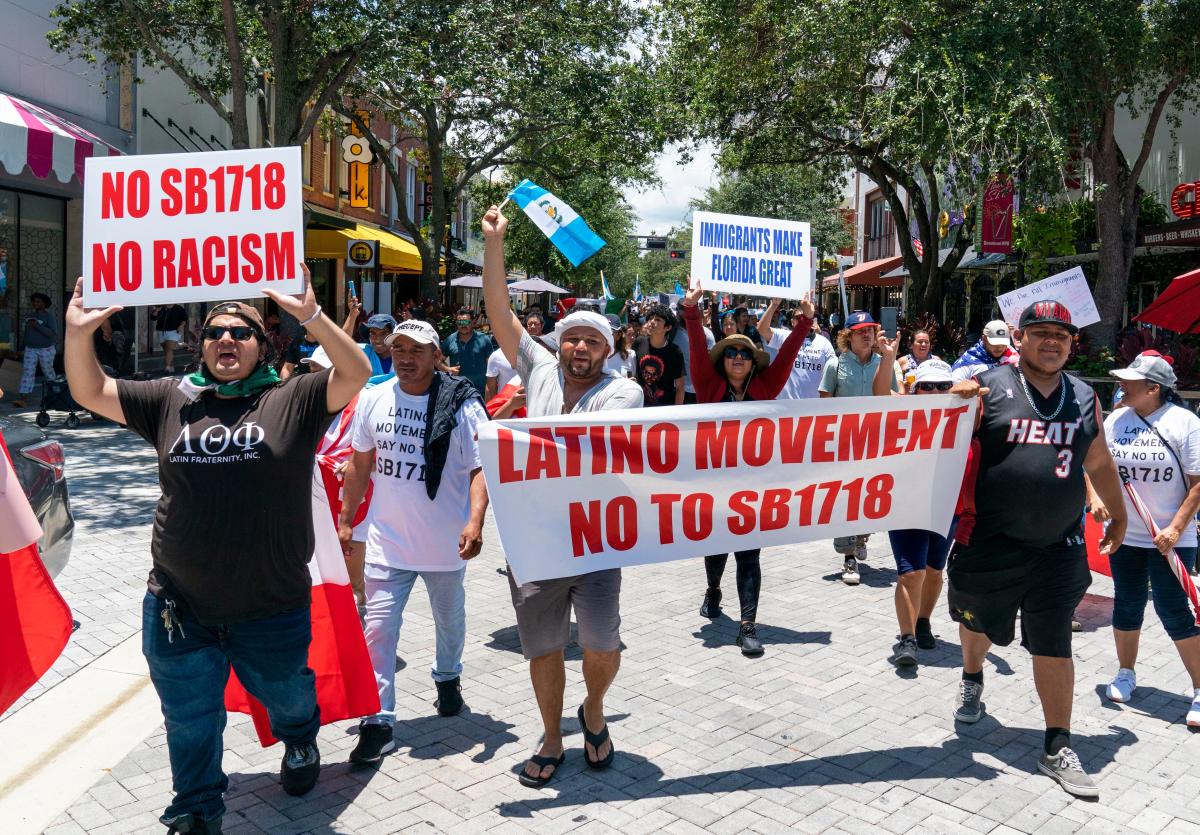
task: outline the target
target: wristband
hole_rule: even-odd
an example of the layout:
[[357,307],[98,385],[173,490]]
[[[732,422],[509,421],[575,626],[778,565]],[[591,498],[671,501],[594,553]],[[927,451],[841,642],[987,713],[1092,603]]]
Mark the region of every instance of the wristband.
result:
[[314,313],[309,318],[305,320],[300,322],[300,326],[306,326],[316,320],[322,313],[322,307],[318,304]]

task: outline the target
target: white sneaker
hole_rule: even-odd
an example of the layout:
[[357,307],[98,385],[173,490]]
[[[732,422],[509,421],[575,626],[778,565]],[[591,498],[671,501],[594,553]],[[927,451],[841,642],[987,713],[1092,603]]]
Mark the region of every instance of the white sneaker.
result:
[[1200,728],[1200,688],[1196,688],[1194,692],[1194,698],[1186,718],[1187,727]]
[[867,560],[866,537],[860,537],[856,539],[854,550],[854,556],[857,561],[861,562]]
[[1136,674],[1134,670],[1126,668],[1120,668],[1116,677],[1107,687],[1107,698],[1113,702],[1124,703],[1129,701],[1136,687]]
[[844,564],[842,575],[842,581],[847,585],[857,585],[860,581],[860,577],[856,559],[853,557],[846,557]]

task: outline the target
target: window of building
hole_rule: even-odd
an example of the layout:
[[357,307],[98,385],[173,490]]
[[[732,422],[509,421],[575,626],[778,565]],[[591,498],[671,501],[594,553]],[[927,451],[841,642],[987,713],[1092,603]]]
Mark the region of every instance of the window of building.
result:
[[325,193],[332,195],[336,194],[339,187],[338,174],[338,157],[335,153],[335,138],[332,136],[325,141]]
[[312,187],[312,141],[311,136],[301,145],[302,157],[302,171],[303,185],[307,187]]
[[406,211],[409,218],[415,223],[419,222],[416,216],[416,189],[417,187],[416,162],[411,159],[407,161],[406,172]]
[[865,217],[865,245],[864,260],[869,261],[894,256],[896,251],[895,226],[886,200],[880,192],[877,190],[867,195]]

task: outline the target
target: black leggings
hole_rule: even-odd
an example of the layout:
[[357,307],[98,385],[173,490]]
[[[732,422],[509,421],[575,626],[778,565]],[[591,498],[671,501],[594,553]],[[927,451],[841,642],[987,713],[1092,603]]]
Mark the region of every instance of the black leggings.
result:
[[[760,556],[761,548],[735,552],[737,588],[741,611],[741,620],[754,623],[756,619],[761,579]],[[704,560],[709,589],[719,589],[728,557],[727,553],[706,556]]]

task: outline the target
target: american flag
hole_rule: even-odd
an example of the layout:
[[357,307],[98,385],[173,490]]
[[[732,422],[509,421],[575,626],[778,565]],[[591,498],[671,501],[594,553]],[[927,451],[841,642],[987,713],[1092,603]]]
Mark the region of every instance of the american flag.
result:
[[915,231],[911,233],[911,243],[915,252],[919,258],[923,258],[924,254],[924,249],[923,244],[919,238],[918,233]]

